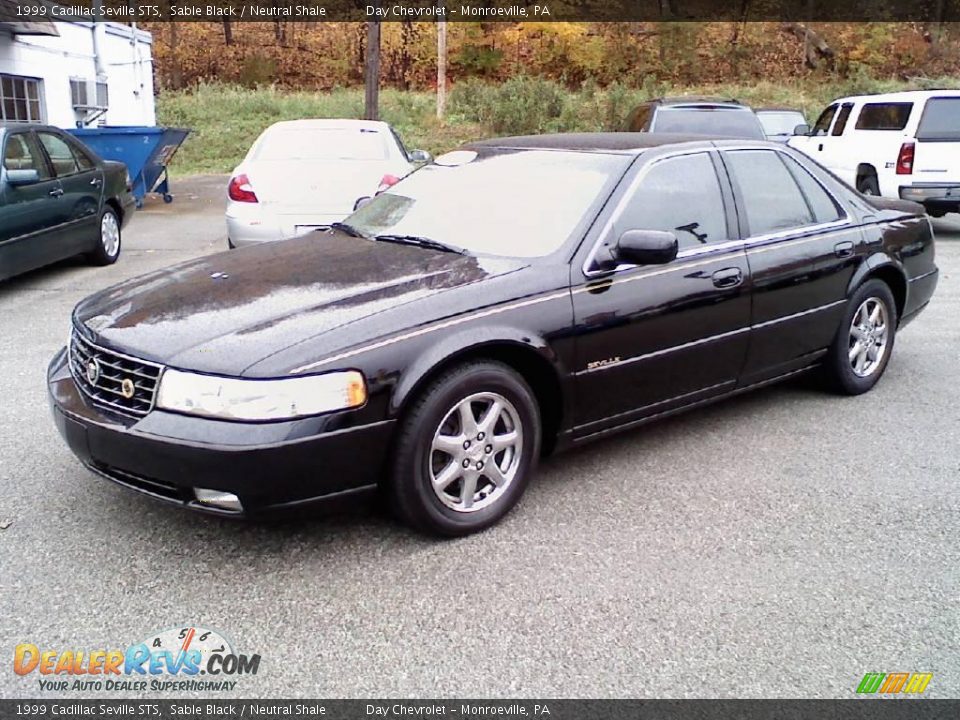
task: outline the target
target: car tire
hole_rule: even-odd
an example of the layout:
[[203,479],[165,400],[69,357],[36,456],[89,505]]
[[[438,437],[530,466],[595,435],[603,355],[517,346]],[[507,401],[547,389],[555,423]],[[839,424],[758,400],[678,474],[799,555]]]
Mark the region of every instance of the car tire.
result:
[[868,391],[877,383],[887,367],[893,350],[898,319],[896,302],[889,286],[880,279],[871,279],[859,287],[851,297],[824,364],[828,381],[834,390],[842,394],[857,395]]
[[861,176],[857,182],[857,189],[861,194],[873,196],[880,196],[880,191],[877,175],[870,174],[870,175]]
[[505,364],[491,361],[477,361],[455,367],[436,378],[417,398],[404,416],[395,442],[389,486],[390,502],[396,514],[405,522],[421,532],[450,537],[467,535],[489,527],[505,516],[520,499],[535,470],[539,456],[541,439],[541,422],[538,404],[531,389],[521,376]]
[[120,222],[116,212],[111,208],[107,207],[101,213],[99,225],[99,235],[96,248],[85,256],[91,264],[103,266],[115,263],[121,252],[121,231]]

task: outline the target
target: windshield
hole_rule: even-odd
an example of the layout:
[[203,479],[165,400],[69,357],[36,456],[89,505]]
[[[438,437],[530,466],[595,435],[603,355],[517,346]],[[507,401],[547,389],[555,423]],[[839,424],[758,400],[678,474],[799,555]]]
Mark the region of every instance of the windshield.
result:
[[802,124],[806,124],[806,120],[800,112],[758,112],[757,115],[764,130],[767,135],[792,135],[796,126]]
[[960,140],[960,97],[942,98],[931,98],[926,104],[916,135],[918,140]]
[[423,237],[460,248],[471,253],[521,257],[541,257],[558,250],[574,232],[592,220],[594,207],[602,201],[629,164],[630,157],[604,154],[530,150],[526,151],[499,151],[479,157],[470,150],[449,154],[458,158],[456,166],[430,165],[414,173],[349,216],[345,222],[368,236],[391,235]]
[[661,108],[656,115],[653,130],[659,133],[689,133],[755,139],[766,139],[755,113],[747,109],[686,107],[684,108]]
[[376,130],[364,128],[330,127],[292,127],[269,129],[260,140],[253,159],[270,161],[281,160],[325,160],[336,159],[383,160],[387,158],[387,149],[383,134]]

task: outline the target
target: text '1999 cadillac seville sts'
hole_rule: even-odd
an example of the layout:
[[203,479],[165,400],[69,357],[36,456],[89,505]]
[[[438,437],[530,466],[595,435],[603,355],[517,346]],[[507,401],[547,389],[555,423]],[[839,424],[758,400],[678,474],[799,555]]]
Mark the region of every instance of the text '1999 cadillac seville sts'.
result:
[[209,256],[115,286],[82,301],[74,311],[69,344],[51,362],[47,379],[57,426],[74,453],[91,470],[119,484],[170,502],[225,515],[248,515],[380,489],[402,519],[427,532],[457,536],[487,527],[507,513],[525,491],[541,453],[564,448],[668,414],[817,368],[834,389],[851,395],[867,391],[878,381],[890,360],[896,334],[927,305],[938,282],[931,225],[918,204],[864,197],[791,148],[762,142],[614,133],[510,138],[473,143],[412,174],[333,227],[300,238]]

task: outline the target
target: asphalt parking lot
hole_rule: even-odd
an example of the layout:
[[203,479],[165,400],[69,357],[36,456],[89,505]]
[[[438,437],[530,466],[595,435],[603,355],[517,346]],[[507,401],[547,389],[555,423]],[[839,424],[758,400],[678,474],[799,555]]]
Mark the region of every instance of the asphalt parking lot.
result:
[[[225,247],[221,177],[176,182],[174,205],[151,202],[128,227],[121,261],[107,269],[70,261],[0,284],[0,560],[0,651],[9,659],[16,644],[29,641],[45,648],[123,648],[156,630],[192,624],[224,630],[242,652],[262,655],[261,670],[224,697],[503,697],[850,697],[865,672],[933,671],[928,697],[960,697],[960,543],[960,353],[960,218],[937,222],[940,286],[930,308],[900,336],[887,374],[874,391],[858,398],[831,397],[808,381],[794,382],[691,413],[548,460],[518,509],[493,530],[454,542],[417,537],[374,508],[361,507],[344,516],[255,525],[214,519],[170,508],[116,488],[83,469],[61,441],[49,416],[44,383],[46,364],[67,339],[70,310],[84,295],[126,278]],[[0,676],[0,697],[42,697],[35,675],[20,679],[6,666]]]

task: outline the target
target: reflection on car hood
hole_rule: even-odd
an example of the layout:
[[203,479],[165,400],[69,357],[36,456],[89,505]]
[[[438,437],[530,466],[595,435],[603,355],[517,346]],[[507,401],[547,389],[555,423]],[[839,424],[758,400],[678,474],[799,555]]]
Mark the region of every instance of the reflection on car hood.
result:
[[[354,238],[341,233],[319,232],[292,240],[265,244],[206,257],[125,282],[87,298],[74,309],[74,321],[86,327],[93,340],[126,353],[176,367],[237,376],[254,363],[305,339],[345,330],[350,324],[464,285],[475,283],[521,267],[519,260],[492,260]],[[405,313],[423,323],[429,318]],[[358,336],[357,343],[371,338]]]

